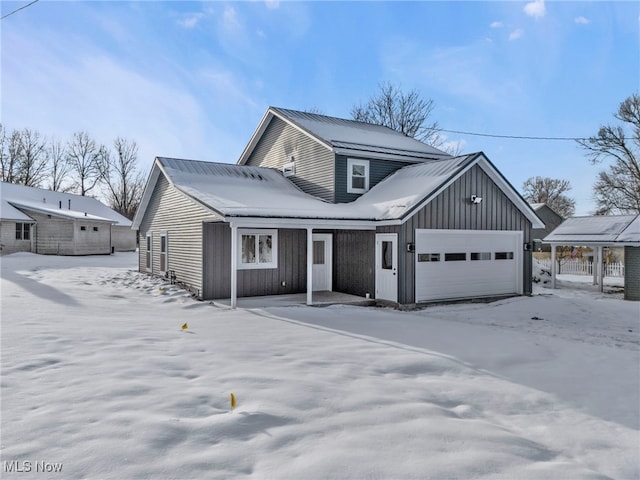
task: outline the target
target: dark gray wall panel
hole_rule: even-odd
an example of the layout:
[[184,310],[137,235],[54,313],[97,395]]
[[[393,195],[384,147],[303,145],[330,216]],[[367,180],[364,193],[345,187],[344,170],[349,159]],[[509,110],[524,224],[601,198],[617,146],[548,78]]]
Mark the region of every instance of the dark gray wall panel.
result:
[[[531,223],[493,182],[481,168],[476,165],[458,179],[428,204],[413,214],[402,226],[399,233],[399,303],[406,304],[415,303],[415,254],[407,252],[406,244],[415,242],[415,229],[457,229],[480,230],[519,230],[523,232],[524,242],[531,242]],[[531,285],[532,259],[531,252],[523,252],[523,293],[531,294]],[[472,194],[482,197],[483,201],[478,205],[471,204],[469,200]],[[378,227],[378,233],[388,233]]]
[[343,231],[339,230],[334,232],[333,239],[333,290],[364,297],[367,292],[373,297],[375,293],[375,231]]
[[335,203],[344,203],[351,202],[357,199],[362,194],[347,193],[347,158],[357,158],[369,161],[369,189],[373,188],[375,185],[394,172],[399,169],[410,164],[406,162],[366,158],[353,156],[348,157],[340,155],[336,155],[335,166]]
[[[278,233],[278,268],[272,269],[253,269],[237,270],[237,293],[238,297],[297,293],[306,292],[306,230],[280,229]],[[206,223],[204,227],[204,243],[203,247],[204,257],[204,299],[211,299],[229,298],[231,290],[230,282],[231,274],[231,230],[228,223]]]

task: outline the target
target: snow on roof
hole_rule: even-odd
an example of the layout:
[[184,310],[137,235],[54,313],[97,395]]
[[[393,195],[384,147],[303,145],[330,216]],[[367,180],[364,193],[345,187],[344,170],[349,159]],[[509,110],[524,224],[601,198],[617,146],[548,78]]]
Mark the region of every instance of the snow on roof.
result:
[[391,153],[428,158],[450,156],[445,152],[384,126],[310,113],[280,108],[272,107],[270,109],[293,122],[306,130],[310,133],[335,147],[347,149],[373,151],[380,149],[380,153]]
[[543,242],[554,243],[580,244],[583,243],[607,243],[640,242],[640,221],[638,221],[638,215],[619,215],[617,216],[595,216],[573,217],[566,220],[547,236],[544,238]]
[[417,164],[400,169],[352,203],[332,204],[302,192],[276,169],[167,158],[157,158],[163,170],[175,187],[225,216],[270,217],[331,219],[385,220],[401,218],[450,178],[463,170],[478,155],[467,155]]
[[619,235],[617,240],[623,242],[636,242],[640,243],[640,215],[637,215],[636,217],[620,235]]
[[364,207],[373,210],[376,220],[382,220],[400,218],[419,204],[427,197],[450,179],[466,168],[478,155],[473,154],[426,162],[408,166],[398,170],[375,186],[368,192],[352,203],[355,208]]
[[541,208],[547,204],[544,203],[530,203],[530,206],[535,210],[537,210]]
[[25,221],[34,221],[28,215],[18,209],[20,207],[48,214],[71,219],[83,218],[101,221],[109,221],[119,226],[131,227],[131,221],[94,198],[21,185],[0,182],[0,216],[1,220]]
[[[158,160],[163,170],[175,187],[223,215],[232,216],[331,218],[342,217],[336,212],[331,212],[333,205],[303,192],[282,176],[280,172],[272,168],[245,166],[159,157]],[[354,214],[347,218],[357,218]]]

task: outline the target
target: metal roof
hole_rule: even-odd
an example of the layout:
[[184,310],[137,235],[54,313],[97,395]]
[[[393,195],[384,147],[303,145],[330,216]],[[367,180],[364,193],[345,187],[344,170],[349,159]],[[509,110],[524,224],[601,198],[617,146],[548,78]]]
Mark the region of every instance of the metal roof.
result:
[[546,243],[577,245],[593,243],[600,244],[640,243],[640,226],[639,215],[618,215],[616,216],[594,216],[572,217],[567,219],[547,236],[542,241]]
[[281,108],[272,107],[271,109],[292,121],[314,135],[336,147],[361,149],[365,147],[376,149],[383,148],[386,152],[403,153],[424,156],[449,156],[445,152],[384,126],[322,115]]
[[138,211],[134,220],[134,229],[139,226],[161,171],[173,186],[216,214],[225,217],[247,217],[360,221],[405,221],[415,209],[420,207],[475,164],[479,164],[534,223],[541,222],[505,180],[493,173],[493,167],[482,153],[427,161],[401,168],[372,188],[353,202],[333,204],[303,192],[277,170],[270,168],[159,157],[155,161]]
[[241,165],[245,164],[274,117],[278,118],[295,128],[335,154],[365,156],[371,158],[416,162],[428,159],[451,158],[450,154],[384,126],[346,119],[311,113],[275,107],[269,107],[249,142],[246,146],[237,163]]

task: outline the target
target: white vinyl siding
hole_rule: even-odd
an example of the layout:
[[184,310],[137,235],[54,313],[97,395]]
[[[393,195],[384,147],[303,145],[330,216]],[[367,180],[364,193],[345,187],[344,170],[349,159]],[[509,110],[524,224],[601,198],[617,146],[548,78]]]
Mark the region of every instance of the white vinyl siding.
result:
[[[186,285],[197,294],[201,293],[202,287],[202,241],[203,221],[215,221],[217,217],[169,184],[164,176],[160,175],[138,231],[152,234],[152,272],[160,275],[160,261],[159,257],[160,241],[160,232],[166,232],[171,237],[171,241],[167,243],[167,258],[171,263],[171,269],[175,272],[177,281]],[[140,247],[140,271],[146,272],[146,249]],[[142,236],[141,243],[145,240]]]

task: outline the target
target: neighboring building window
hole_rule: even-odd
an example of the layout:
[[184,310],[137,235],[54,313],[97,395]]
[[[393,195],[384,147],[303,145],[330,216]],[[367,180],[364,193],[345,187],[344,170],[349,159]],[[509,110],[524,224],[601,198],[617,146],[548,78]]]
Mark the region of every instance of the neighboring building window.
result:
[[160,233],[160,247],[159,256],[160,268],[160,272],[165,273],[168,269],[168,259],[167,255],[168,247],[168,240],[167,233]]
[[239,229],[239,257],[238,268],[242,269],[265,268],[277,268],[277,230],[245,230]]
[[347,159],[347,193],[366,193],[369,189],[369,160]]
[[147,271],[152,271],[152,235],[151,233],[147,233],[146,238],[146,267]]
[[95,226],[93,228],[94,233],[95,232],[99,231],[99,227]]
[[28,223],[16,223],[16,240],[29,240],[30,238],[30,224]]
[[80,230],[82,231],[86,231],[86,226],[80,226]]

